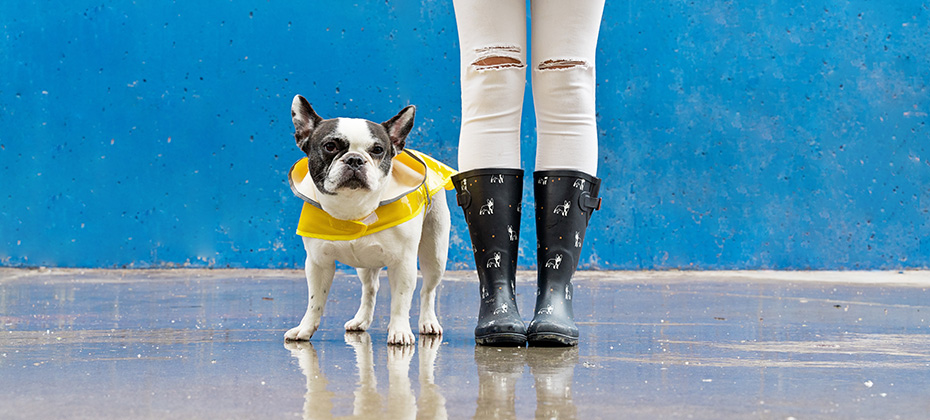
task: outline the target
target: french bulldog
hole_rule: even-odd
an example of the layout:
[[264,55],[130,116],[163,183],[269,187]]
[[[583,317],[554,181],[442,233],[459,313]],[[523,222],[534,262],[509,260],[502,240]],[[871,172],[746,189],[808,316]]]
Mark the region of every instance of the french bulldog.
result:
[[[391,290],[391,306],[387,340],[389,344],[412,345],[416,341],[411,329],[409,315],[417,279],[417,259],[418,255],[423,282],[420,294],[419,334],[442,335],[442,330],[435,309],[437,288],[443,276],[447,260],[450,226],[450,215],[444,190],[431,195],[427,209],[409,220],[394,226],[350,240],[330,240],[304,236],[303,242],[306,253],[305,272],[308,284],[309,300],[306,312],[299,324],[285,333],[285,340],[309,340],[318,329],[336,268],[336,261],[355,267],[362,284],[361,304],[354,317],[343,325],[346,331],[366,331],[372,322],[376,296],[379,286],[379,273],[386,266]],[[307,156],[308,171],[304,188],[312,189],[320,208],[333,218],[346,221],[364,221],[370,219],[383,201],[391,199],[397,190],[392,172],[394,158],[404,151],[406,139],[413,126],[415,106],[407,106],[392,118],[380,124],[363,119],[345,118],[322,119],[303,96],[298,95],[293,98],[291,111],[297,145]]]

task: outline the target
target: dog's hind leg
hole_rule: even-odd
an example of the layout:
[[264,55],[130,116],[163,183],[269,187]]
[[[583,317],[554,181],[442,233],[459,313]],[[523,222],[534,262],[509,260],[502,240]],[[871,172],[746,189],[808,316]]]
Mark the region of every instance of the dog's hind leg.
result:
[[379,276],[381,268],[375,269],[357,268],[357,274],[362,284],[362,294],[359,308],[354,318],[346,322],[344,326],[346,331],[366,331],[372,322],[373,318],[373,313],[376,301],[376,296],[380,285]]
[[450,220],[450,215],[446,203],[445,192],[441,191],[433,196],[433,203],[426,215],[425,226],[418,250],[418,254],[423,281],[420,293],[420,301],[419,330],[420,334],[442,334],[442,328],[437,318],[435,304],[438,287],[444,274],[448,255]]

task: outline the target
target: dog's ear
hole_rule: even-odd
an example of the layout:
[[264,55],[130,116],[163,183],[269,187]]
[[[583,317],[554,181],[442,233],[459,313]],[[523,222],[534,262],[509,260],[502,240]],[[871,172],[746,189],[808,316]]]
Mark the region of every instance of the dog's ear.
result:
[[404,149],[405,145],[405,140],[412,128],[416,109],[412,104],[402,109],[396,116],[381,124],[386,130],[391,141],[395,149],[395,153],[398,153]]
[[293,100],[291,109],[292,119],[295,129],[295,137],[297,145],[301,150],[307,153],[309,149],[309,139],[312,133],[322,120],[320,116],[316,114],[307,100],[302,95],[296,95]]

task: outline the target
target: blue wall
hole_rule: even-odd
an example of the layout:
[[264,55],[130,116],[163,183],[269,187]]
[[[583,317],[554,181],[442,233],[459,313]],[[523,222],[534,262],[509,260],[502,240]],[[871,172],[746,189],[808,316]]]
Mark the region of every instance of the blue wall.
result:
[[[286,170],[300,155],[292,141],[289,103],[296,92],[309,98],[320,115],[365,117],[381,122],[409,103],[418,105],[417,125],[409,144],[455,165],[459,107],[457,35],[450,1],[346,2],[127,2],[5,2],[0,28],[0,266],[161,267],[298,267],[303,261],[301,242],[293,233],[300,205],[285,183]],[[604,206],[592,221],[583,266],[604,269],[696,268],[855,269],[930,267],[930,132],[927,125],[930,108],[930,2],[819,1],[772,1],[764,2],[608,1],[599,44],[598,89]],[[471,267],[468,239],[459,209],[455,208],[450,267]],[[525,211],[521,266],[534,265],[532,211]],[[535,120],[528,111],[523,124],[526,169],[532,171]]]

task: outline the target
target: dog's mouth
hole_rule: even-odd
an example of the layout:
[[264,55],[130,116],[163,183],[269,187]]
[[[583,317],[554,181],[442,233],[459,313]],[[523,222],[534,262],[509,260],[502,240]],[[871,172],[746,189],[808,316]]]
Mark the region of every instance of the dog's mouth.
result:
[[367,177],[364,171],[346,168],[339,176],[335,183],[337,189],[343,189],[356,190],[360,189],[369,190],[371,189],[367,181]]

